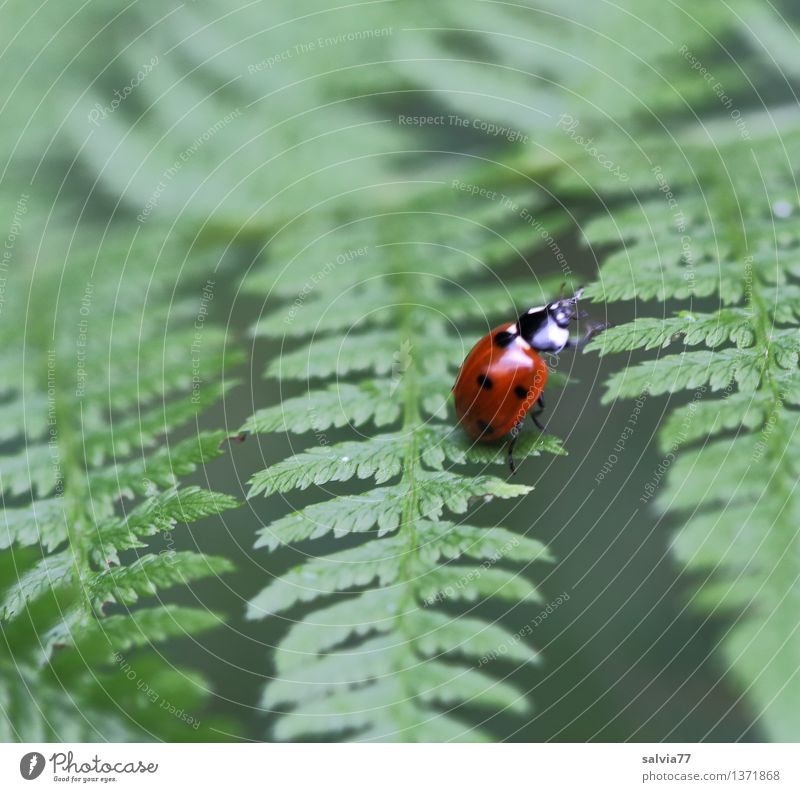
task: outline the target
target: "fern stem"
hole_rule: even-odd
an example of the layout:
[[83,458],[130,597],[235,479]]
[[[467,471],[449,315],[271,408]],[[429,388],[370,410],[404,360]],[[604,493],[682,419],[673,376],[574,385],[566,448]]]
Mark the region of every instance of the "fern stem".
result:
[[87,581],[91,571],[87,542],[84,526],[91,521],[86,505],[90,497],[88,482],[78,444],[78,439],[71,423],[79,409],[78,405],[69,403],[66,407],[60,398],[56,412],[60,454],[65,471],[69,471],[63,483],[63,496],[66,505],[67,533],[72,554],[76,582],[80,590],[80,605],[85,615],[91,619],[96,616],[88,593]]
[[[416,607],[416,601],[412,590],[408,583],[411,577],[409,569],[418,552],[418,539],[416,525],[418,514],[418,496],[416,482],[416,472],[420,463],[418,442],[418,430],[422,423],[419,408],[419,391],[417,375],[416,348],[414,340],[413,301],[407,276],[403,276],[400,298],[404,307],[400,338],[401,348],[404,342],[410,343],[410,358],[408,366],[403,375],[403,431],[408,433],[404,455],[401,481],[408,486],[409,495],[402,509],[399,529],[407,538],[405,551],[400,566],[400,576],[404,583],[404,590],[398,610],[399,618],[403,619],[402,614]],[[406,700],[414,697],[414,693],[405,685],[406,675],[399,673],[398,678]],[[410,644],[414,636],[407,634],[407,640]]]
[[[752,285],[749,291],[749,297],[756,320],[753,324],[756,345],[764,349],[765,353],[762,382],[766,385],[772,396],[774,415],[777,431],[772,432],[771,450],[777,452],[778,458],[783,454],[780,438],[785,436],[779,428],[783,421],[782,411],[777,407],[784,402],[780,388],[774,377],[769,361],[771,334],[771,315],[760,288],[764,283],[759,272],[753,267],[752,272]],[[744,227],[744,218],[741,218],[741,223],[732,223],[731,236],[733,254],[746,262],[750,260],[749,248]],[[732,216],[740,215],[736,206],[731,206]],[[742,279],[747,283],[747,273],[745,272]],[[736,204],[731,194],[731,203]]]
[[[67,396],[67,389],[58,380],[58,362],[60,358],[57,342],[59,336],[55,324],[48,329],[46,324],[32,325],[29,338],[31,346],[46,357],[45,375],[40,389],[53,399],[52,416],[55,434],[50,437],[57,451],[56,462],[59,468],[55,486],[56,496],[63,499],[65,507],[66,532],[72,554],[75,581],[80,590],[79,605],[87,621],[94,619],[95,615],[86,584],[87,578],[91,572],[88,549],[83,527],[90,519],[87,509],[90,493],[78,436],[75,430],[76,415],[82,414],[81,405]],[[54,323],[59,319],[54,315]]]
[[[55,423],[55,439],[60,469],[60,479],[56,483],[56,493],[63,498],[65,505],[66,532],[72,555],[75,581],[79,589],[79,605],[87,620],[94,619],[94,611],[88,593],[86,582],[91,571],[87,544],[83,527],[89,519],[86,505],[90,497],[90,493],[79,442],[74,423],[78,414],[82,414],[82,406],[67,396],[67,390],[62,384],[59,388],[55,378],[52,384],[54,401],[53,412]],[[49,359],[53,359],[53,366],[57,365],[58,352],[53,343],[58,339],[55,326],[48,339],[42,332],[37,333],[40,347],[47,350],[48,370],[44,387],[45,392],[50,393],[51,366]],[[57,370],[51,375],[57,378]]]
[[[769,456],[776,464],[772,480],[776,490],[780,490],[780,499],[783,504],[790,503],[796,482],[793,475],[785,463],[786,445],[786,438],[791,437],[795,429],[786,426],[785,415],[781,407],[784,402],[784,397],[769,364],[771,332],[770,315],[767,305],[759,288],[755,287],[752,291],[751,299],[753,307],[758,316],[758,321],[755,329],[757,341],[765,351],[764,370],[763,377],[772,397],[772,408],[765,420],[765,426],[771,418],[774,422],[773,429],[767,439],[767,447]],[[757,284],[761,285],[760,277],[756,274]]]
[[407,281],[404,277],[402,292],[404,303],[404,320],[401,325],[401,344],[411,340],[411,352],[409,366],[403,374],[403,431],[408,433],[403,463],[402,483],[407,484],[409,496],[404,505],[401,513],[400,530],[407,534],[407,545],[408,551],[400,568],[406,573],[411,559],[417,552],[417,539],[416,522],[418,510],[418,499],[416,487],[416,470],[419,464],[418,429],[421,424],[415,350],[413,342],[413,309],[410,305]]

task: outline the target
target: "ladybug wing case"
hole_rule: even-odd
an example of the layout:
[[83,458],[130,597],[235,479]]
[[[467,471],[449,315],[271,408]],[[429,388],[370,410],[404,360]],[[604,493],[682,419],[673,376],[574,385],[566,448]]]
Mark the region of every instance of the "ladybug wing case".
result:
[[516,325],[507,325],[496,328],[477,343],[463,364],[454,387],[455,407],[458,418],[464,428],[473,438],[488,442],[498,440],[511,431],[525,416],[541,395],[547,379],[547,367],[541,357],[516,331]]

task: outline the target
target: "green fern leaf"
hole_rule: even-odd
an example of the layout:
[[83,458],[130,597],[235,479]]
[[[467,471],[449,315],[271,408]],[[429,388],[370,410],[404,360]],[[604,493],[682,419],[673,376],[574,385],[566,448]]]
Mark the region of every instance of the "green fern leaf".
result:
[[359,427],[371,420],[377,426],[386,426],[397,420],[402,410],[396,402],[381,397],[391,390],[391,381],[386,379],[362,382],[356,385],[344,382],[324,390],[310,391],[304,396],[287,399],[279,405],[258,410],[243,426],[244,431],[259,433],[277,432],[281,431],[303,433],[313,430],[318,432],[350,425]]
[[[475,445],[454,424],[448,399],[456,369],[468,350],[439,317],[451,315],[479,327],[487,322],[487,305],[453,289],[439,273],[472,270],[469,258],[438,256],[422,270],[412,248],[382,246],[381,239],[393,222],[407,234],[412,227],[436,245],[445,236],[450,250],[467,249],[500,260],[492,227],[477,229],[459,218],[410,214],[359,222],[320,237],[318,262],[283,271],[279,265],[254,273],[243,288],[254,291],[269,282],[275,294],[303,299],[274,306],[256,328],[257,335],[285,336],[295,347],[271,361],[265,373],[270,378],[305,380],[336,376],[336,384],[258,411],[244,426],[253,432],[314,432],[316,444],[253,475],[248,498],[308,491],[313,501],[260,528],[256,547],[270,549],[331,538],[356,544],[306,561],[280,575],[249,602],[248,619],[278,618],[295,622],[277,648],[275,681],[266,687],[264,705],[282,710],[274,732],[279,739],[330,736],[338,732],[358,740],[488,737],[440,710],[458,704],[505,708],[521,714],[529,705],[522,694],[486,670],[457,664],[459,656],[474,664],[499,651],[511,663],[535,662],[536,654],[504,627],[473,615],[445,616],[442,607],[475,608],[495,598],[536,607],[542,596],[518,566],[551,559],[541,543],[501,528],[479,528],[444,518],[477,510],[487,501],[524,496],[531,487],[458,467],[508,464],[503,447]],[[304,291],[304,282],[325,257],[335,257],[332,236],[342,250],[371,249],[364,266],[336,273],[336,290],[324,278],[319,287]],[[519,457],[565,453],[557,438],[532,431],[522,434],[517,445]],[[499,286],[489,300],[495,323],[517,311],[506,290]],[[360,438],[331,443],[325,433],[336,427],[358,428]],[[494,222],[513,228],[510,218],[492,206]],[[542,291],[558,288],[556,275],[542,280]],[[318,248],[312,245],[301,253],[306,262]],[[281,258],[295,260],[287,248]]]
[[[601,353],[664,348],[679,334],[685,344],[706,345],[707,350],[664,354],[611,375],[605,399],[694,391],[691,402],[673,409],[661,428],[660,444],[667,456],[640,499],[675,517],[678,526],[673,545],[677,559],[691,571],[697,588],[690,602],[704,612],[725,614],[732,622],[722,641],[724,659],[773,738],[792,740],[800,734],[800,723],[789,703],[800,693],[794,668],[800,655],[797,627],[796,581],[799,573],[796,524],[799,502],[795,493],[797,416],[792,408],[800,395],[797,270],[793,249],[798,239],[794,170],[784,153],[800,136],[796,123],[784,125],[779,134],[768,130],[760,117],[746,118],[747,128],[758,132],[758,147],[721,124],[707,126],[703,138],[686,132],[687,146],[677,155],[669,141],[649,141],[649,155],[659,164],[657,174],[650,165],[650,193],[669,190],[673,203],[642,200],[586,227],[590,243],[622,242],[624,250],[611,254],[590,292],[598,299],[689,300],[715,294],[723,305],[709,314],[686,310],[673,317],[638,318],[601,336],[592,346]],[[645,167],[635,172],[639,193],[647,193]],[[788,194],[795,196],[788,212],[775,210]],[[695,179],[704,185],[702,196],[696,191]]]
[[232,571],[233,567],[227,559],[199,554],[186,551],[168,551],[157,555],[148,554],[125,566],[111,568],[99,574],[92,582],[89,594],[98,609],[108,602],[130,605],[138,601],[139,597],[153,595],[161,589],[178,584],[184,584],[208,576],[217,576]]
[[67,586],[72,582],[73,560],[70,551],[62,552],[48,556],[39,561],[33,568],[22,574],[12,586],[7,589],[0,605],[0,618],[9,619],[20,613],[28,604],[38,598],[45,592]]
[[[157,553],[147,539],[235,506],[236,500],[196,487],[177,488],[178,479],[219,454],[224,432],[197,433],[174,443],[170,435],[218,399],[231,384],[222,377],[224,337],[210,323],[198,332],[195,322],[211,287],[195,284],[180,291],[198,296],[177,305],[171,298],[187,250],[177,234],[167,242],[161,229],[130,234],[119,228],[70,223],[51,232],[46,217],[29,212],[14,253],[25,259],[35,242],[36,265],[21,262],[8,275],[8,288],[31,299],[5,302],[0,323],[2,346],[18,350],[11,366],[28,373],[7,390],[3,412],[18,428],[5,436],[16,444],[0,458],[0,490],[4,495],[4,527],[0,528],[0,566],[4,571],[0,605],[0,629],[9,644],[0,646],[4,701],[0,732],[21,740],[172,738],[194,736],[186,722],[164,723],[156,705],[114,667],[113,653],[138,646],[136,662],[178,707],[182,701],[198,710],[203,702],[178,670],[166,668],[149,643],[205,630],[216,624],[202,610],[148,609],[137,628],[137,610],[106,616],[102,608],[112,602],[132,604],[141,597],[232,569],[228,561],[198,553]],[[110,278],[93,275],[100,262],[129,262]],[[119,698],[122,716],[108,715],[102,702]],[[131,505],[122,499],[146,498]],[[199,363],[192,365],[193,344]],[[63,666],[63,683],[55,673]]]

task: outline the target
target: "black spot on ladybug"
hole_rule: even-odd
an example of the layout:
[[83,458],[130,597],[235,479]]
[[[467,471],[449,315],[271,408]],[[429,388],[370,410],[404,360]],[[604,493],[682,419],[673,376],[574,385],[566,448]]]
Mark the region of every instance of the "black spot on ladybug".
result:
[[501,331],[496,333],[494,337],[494,343],[499,347],[504,348],[508,346],[515,338],[516,334],[505,331]]
[[481,420],[478,420],[477,423],[478,426],[481,431],[486,434],[491,434],[495,431],[491,424]]
[[477,377],[477,382],[480,387],[488,390],[493,387],[493,383],[492,379],[484,374],[479,374]]
[[515,393],[519,399],[523,399],[523,400],[527,398],[529,393],[528,389],[523,386],[519,385],[515,387]]

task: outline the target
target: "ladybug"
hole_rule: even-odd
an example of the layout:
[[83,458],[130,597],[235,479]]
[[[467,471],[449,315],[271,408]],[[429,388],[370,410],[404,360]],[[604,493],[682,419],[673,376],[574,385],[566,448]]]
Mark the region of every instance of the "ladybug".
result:
[[496,327],[475,345],[463,363],[453,388],[456,414],[461,425],[471,437],[482,442],[496,442],[510,433],[511,437],[508,447],[508,460],[511,473],[515,472],[513,449],[526,415],[530,414],[534,423],[542,433],[547,430],[538,419],[545,407],[543,395],[549,369],[539,353],[557,354],[567,347],[581,347],[608,325],[592,324],[583,339],[570,339],[569,325],[578,315],[577,304],[583,292],[581,287],[572,297],[557,300],[546,305],[529,309],[514,323]]

